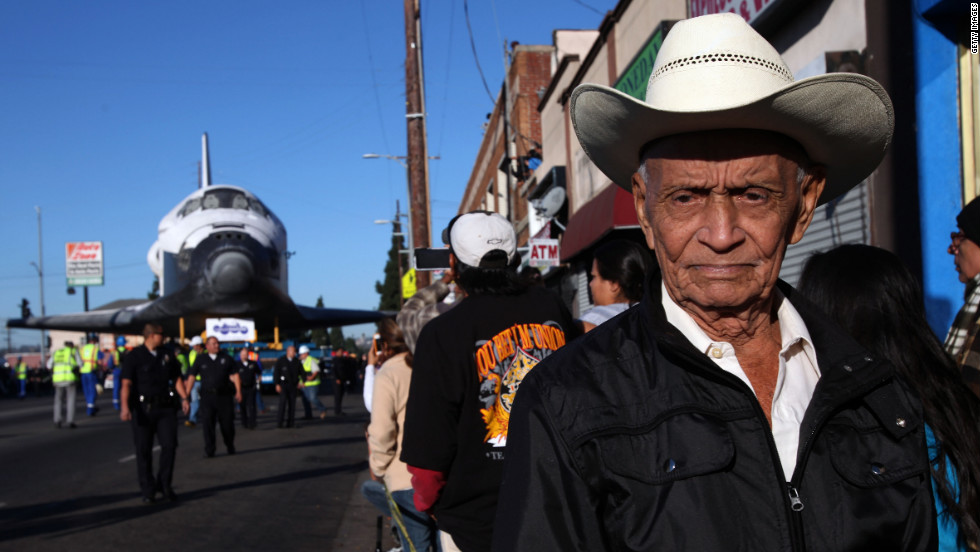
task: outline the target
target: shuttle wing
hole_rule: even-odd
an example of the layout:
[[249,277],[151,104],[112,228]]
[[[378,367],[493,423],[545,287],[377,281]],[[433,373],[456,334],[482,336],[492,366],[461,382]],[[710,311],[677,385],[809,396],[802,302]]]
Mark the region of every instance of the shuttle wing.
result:
[[117,301],[92,311],[52,316],[34,316],[24,319],[9,319],[6,326],[14,328],[52,329],[88,332],[106,332],[126,334],[141,334],[144,324],[151,322],[162,324],[166,335],[177,336],[180,331],[180,319],[184,320],[184,335],[193,335],[203,332],[208,317],[251,318],[255,320],[257,330],[261,332],[271,331],[277,324],[280,329],[300,329],[332,327],[373,322],[395,313],[372,310],[321,308],[296,305],[287,297],[254,297],[258,300],[235,304],[230,310],[226,305],[214,304],[200,308],[188,308],[190,303],[199,304],[200,296],[195,296],[195,290],[189,289],[176,294],[150,301],[144,300],[129,300]]

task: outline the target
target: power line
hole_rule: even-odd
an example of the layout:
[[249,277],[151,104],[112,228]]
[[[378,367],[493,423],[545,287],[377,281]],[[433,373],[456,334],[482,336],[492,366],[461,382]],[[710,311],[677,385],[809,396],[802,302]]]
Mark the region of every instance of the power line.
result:
[[472,29],[468,11],[468,4],[467,0],[464,0],[463,3],[465,18],[468,31],[471,48],[476,66],[481,78],[481,80],[491,102],[491,103],[495,103],[495,98],[491,92],[483,72],[477,54]]
[[599,10],[587,4],[581,0],[574,0],[572,1],[590,10],[599,15],[604,15]]
[[365,7],[366,2],[361,2],[362,20],[364,24],[364,35],[367,47],[367,51],[371,70],[371,78],[373,85],[373,89],[381,130],[384,151],[390,151],[386,134],[382,107],[378,93],[378,85],[376,81],[375,71],[375,67],[372,50],[370,36],[370,28],[366,14]]

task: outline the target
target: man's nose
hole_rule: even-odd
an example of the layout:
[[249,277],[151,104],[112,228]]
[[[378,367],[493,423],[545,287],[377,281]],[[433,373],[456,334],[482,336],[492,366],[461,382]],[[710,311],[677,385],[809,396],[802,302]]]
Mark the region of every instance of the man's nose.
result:
[[739,216],[738,209],[731,197],[727,195],[719,195],[711,194],[702,213],[703,219],[703,224],[697,235],[697,239],[713,250],[719,252],[727,251],[745,240],[745,233],[739,226]]

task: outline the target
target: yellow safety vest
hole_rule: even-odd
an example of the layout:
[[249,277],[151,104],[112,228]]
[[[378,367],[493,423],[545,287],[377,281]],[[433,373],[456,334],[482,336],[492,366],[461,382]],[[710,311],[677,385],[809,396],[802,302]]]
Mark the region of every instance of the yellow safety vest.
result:
[[27,368],[26,363],[22,362],[16,368],[17,372],[17,376],[19,380],[26,380],[27,376]]
[[114,361],[115,369],[121,369],[121,363],[123,356],[128,350],[123,346],[118,346],[114,352]]
[[[193,349],[191,349],[189,353],[189,366],[193,366],[194,363],[197,357],[197,351]],[[200,374],[198,374],[195,379],[196,381],[200,381],[201,379]]]
[[[308,373],[313,373],[313,364],[315,360],[312,356],[308,355],[306,359],[302,363],[304,370]],[[313,386],[317,386],[321,383],[319,377],[312,380],[302,382],[308,387]]]
[[190,365],[186,356],[182,353],[177,353],[177,359],[181,365],[181,372],[182,376],[186,376],[188,369]]
[[91,372],[98,362],[98,354],[99,350],[97,344],[86,344],[81,351],[82,360],[83,364],[80,370],[80,374],[86,374]]
[[52,376],[52,381],[54,384],[63,383],[72,383],[76,380],[73,370],[76,366],[73,348],[64,347],[55,352],[53,357]]

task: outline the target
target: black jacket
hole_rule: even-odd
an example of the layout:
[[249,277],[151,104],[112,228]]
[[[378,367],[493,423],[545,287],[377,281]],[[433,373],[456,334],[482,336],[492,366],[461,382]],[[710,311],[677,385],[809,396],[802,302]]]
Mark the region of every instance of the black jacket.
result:
[[646,300],[543,361],[522,381],[511,416],[505,472],[494,528],[494,551],[750,550],[755,551],[935,550],[936,525],[920,405],[887,362],[876,360],[782,282],[780,288],[807,324],[822,375],[803,419],[796,469],[791,481],[786,483],[769,425],[751,389],[698,352],[666,319],[661,303],[659,276],[648,284]]
[[274,367],[274,384],[286,387],[296,388],[304,371],[302,364],[297,355],[290,361],[285,354],[278,358]]

